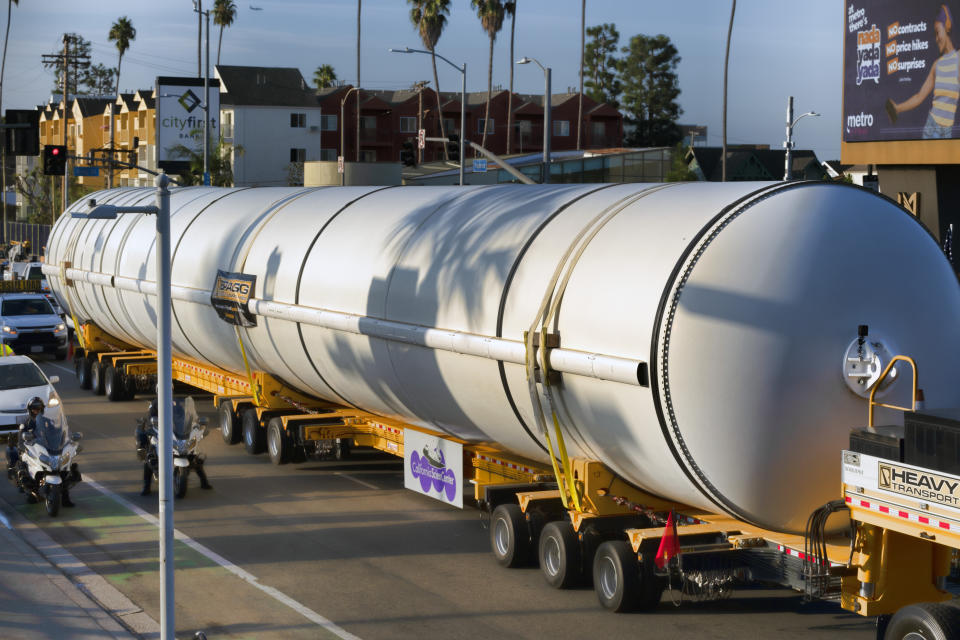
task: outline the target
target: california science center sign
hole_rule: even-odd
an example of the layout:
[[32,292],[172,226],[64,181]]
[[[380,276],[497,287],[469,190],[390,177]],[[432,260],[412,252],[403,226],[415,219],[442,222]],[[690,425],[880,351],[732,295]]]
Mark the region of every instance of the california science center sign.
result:
[[847,0],[845,4],[844,88],[843,141],[851,142],[960,138],[960,121],[956,118],[960,86],[960,52],[956,51],[960,43],[955,10],[960,11],[960,0],[945,3],[931,0]]
[[[176,77],[157,77],[155,90],[157,157],[159,168],[175,171],[183,170],[193,154],[201,154],[203,149],[204,109],[204,78]],[[209,83],[209,137],[211,150],[219,139],[220,92],[219,80],[211,79]]]

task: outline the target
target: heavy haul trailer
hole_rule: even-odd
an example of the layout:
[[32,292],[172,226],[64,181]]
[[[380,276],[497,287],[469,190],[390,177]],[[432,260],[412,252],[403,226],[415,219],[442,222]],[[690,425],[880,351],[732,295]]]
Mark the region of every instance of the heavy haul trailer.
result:
[[[463,447],[465,480],[473,485],[476,504],[490,515],[490,544],[495,561],[508,568],[539,564],[548,585],[559,589],[591,584],[601,605],[615,613],[656,608],[666,590],[675,601],[720,599],[746,583],[774,584],[803,592],[807,598],[837,600],[844,609],[878,619],[878,639],[960,638],[960,608],[942,603],[954,597],[945,589],[955,550],[960,549],[960,475],[902,464],[902,456],[877,457],[850,450],[842,451],[843,479],[841,497],[811,515],[805,536],[763,529],[728,516],[662,499],[628,484],[598,461],[578,458],[556,459],[550,468],[490,447],[457,441]],[[222,436],[229,445],[242,441],[249,454],[267,453],[274,464],[302,461],[311,455],[341,458],[354,446],[370,447],[404,459],[406,434],[411,431],[453,441],[449,436],[300,394],[264,372],[252,372],[248,378],[195,362],[173,359],[173,380],[213,395]],[[112,400],[128,400],[134,392],[155,386],[156,362],[153,351],[132,349],[87,323],[80,333],[89,350],[77,354],[76,365],[81,384],[105,394]],[[908,498],[891,491],[891,478],[909,478],[915,486],[947,488],[936,503]],[[857,435],[889,443],[888,430],[873,429],[873,407],[879,405],[870,395],[867,428]],[[828,533],[828,517],[848,512],[852,527]],[[878,387],[897,361],[910,359],[894,357],[874,388]]]

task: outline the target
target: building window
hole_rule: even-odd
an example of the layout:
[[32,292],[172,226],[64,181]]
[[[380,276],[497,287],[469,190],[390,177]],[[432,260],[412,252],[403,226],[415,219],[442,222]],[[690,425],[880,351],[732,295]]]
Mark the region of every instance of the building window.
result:
[[376,119],[377,120],[376,116],[369,116],[361,116],[360,121],[360,129],[365,130],[375,130],[377,127]]
[[606,128],[604,122],[591,122],[591,134],[593,138],[604,138],[606,134]]
[[290,127],[295,128],[305,128],[306,124],[306,113],[290,113]]
[[338,116],[334,115],[321,115],[321,131],[337,131],[337,120]]
[[444,118],[444,131],[446,135],[455,134],[459,133],[458,126],[458,121],[450,118]]
[[233,138],[233,112],[224,111],[221,120],[221,133],[224,138]]
[[[493,135],[495,131],[495,123],[493,118],[491,118],[486,120],[487,126],[487,135]],[[484,134],[484,126],[483,128],[484,120],[480,118],[477,123],[478,126],[477,131],[478,134]]]
[[401,116],[399,120],[400,120],[400,132],[405,133],[415,133],[418,131],[417,126],[417,118],[408,116]]
[[567,120],[555,120],[552,124],[553,132],[552,130],[552,135],[556,137],[562,137],[570,135],[570,122]]
[[305,161],[306,157],[306,149],[302,148],[290,148],[290,163],[301,163]]
[[532,121],[528,120],[519,120],[514,122],[517,130],[520,134],[528,135],[532,133],[533,125]]
[[361,150],[360,155],[360,162],[377,162],[376,150]]
[[330,148],[321,149],[320,156],[320,160],[325,161],[337,161],[337,153],[336,149]]

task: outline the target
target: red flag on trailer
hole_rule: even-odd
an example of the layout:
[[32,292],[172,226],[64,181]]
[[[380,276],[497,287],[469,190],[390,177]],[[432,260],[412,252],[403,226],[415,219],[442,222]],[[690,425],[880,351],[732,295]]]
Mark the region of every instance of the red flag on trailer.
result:
[[663,537],[662,537],[655,559],[655,564],[662,570],[672,557],[679,555],[680,549],[679,538],[672,510],[668,516]]

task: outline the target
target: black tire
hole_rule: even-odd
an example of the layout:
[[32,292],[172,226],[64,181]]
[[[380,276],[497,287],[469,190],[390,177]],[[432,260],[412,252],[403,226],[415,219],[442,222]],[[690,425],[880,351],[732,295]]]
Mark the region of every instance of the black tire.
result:
[[49,485],[45,501],[46,509],[47,512],[50,517],[56,517],[59,512],[61,504],[61,487],[58,485]]
[[510,568],[518,567],[528,564],[531,556],[532,548],[527,525],[523,512],[517,504],[510,503],[498,505],[491,516],[490,532],[491,548],[495,558],[500,565]]
[[538,557],[541,570],[548,584],[556,589],[564,589],[576,586],[582,582],[582,565],[581,560],[582,554],[577,535],[569,521],[552,521],[546,525],[540,535],[538,549]]
[[219,421],[221,436],[226,444],[235,444],[240,441],[241,435],[241,431],[240,418],[234,410],[231,402],[225,400],[220,403],[218,410]]
[[249,454],[254,455],[262,454],[265,449],[265,430],[260,427],[259,419],[255,409],[249,408],[244,411],[241,418],[244,447]]
[[98,360],[92,360],[90,369],[91,391],[96,395],[103,395],[105,392],[104,387],[103,364]]
[[267,451],[272,463],[276,465],[280,465],[285,464],[290,461],[290,456],[292,444],[280,417],[274,417],[268,421],[266,439],[267,437]]
[[81,389],[89,390],[91,387],[91,360],[86,356],[79,356],[75,358],[75,371],[78,383]]
[[125,381],[122,374],[112,365],[107,365],[102,373],[104,392],[109,401],[118,401],[123,399],[125,390]]
[[135,377],[131,376],[123,376],[123,399],[128,401],[134,399],[137,391],[137,383]]
[[640,569],[639,574],[640,588],[638,608],[641,612],[656,608],[659,604],[666,586],[666,578],[655,574],[655,551],[642,551],[640,555]]
[[638,610],[640,606],[640,566],[636,554],[628,542],[619,540],[603,542],[598,548],[593,561],[593,578],[594,590],[600,603],[604,608],[616,612],[626,612]]
[[173,470],[173,476],[174,494],[176,499],[181,499],[185,497],[187,490],[189,472],[189,468],[175,466]]
[[936,603],[921,603],[906,606],[896,612],[890,620],[884,635],[884,640],[952,640],[960,637],[960,608],[946,604]]

